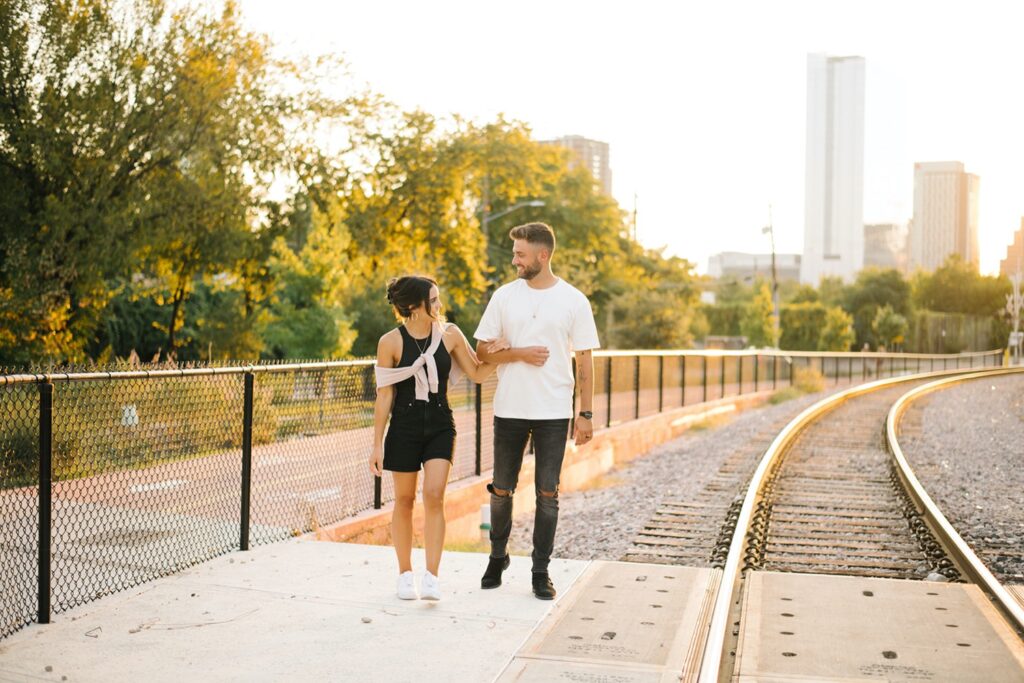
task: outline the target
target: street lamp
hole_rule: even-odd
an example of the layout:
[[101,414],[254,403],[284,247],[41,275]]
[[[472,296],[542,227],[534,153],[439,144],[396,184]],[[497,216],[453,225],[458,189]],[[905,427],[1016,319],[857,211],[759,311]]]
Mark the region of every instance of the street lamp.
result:
[[780,330],[778,292],[778,287],[776,271],[776,256],[774,238],[773,224],[771,214],[771,205],[769,205],[769,224],[762,228],[762,234],[769,233],[771,244],[771,264],[772,290],[774,347],[778,349]]
[[524,207],[544,207],[546,203],[542,200],[527,200],[516,204],[506,209],[495,214],[490,214],[488,205],[486,202],[482,208],[483,217],[482,218],[482,226],[485,236],[489,235],[488,230],[488,225],[491,220],[495,220]]
[[489,208],[489,200],[485,193],[484,201],[480,210],[482,214],[481,221],[481,225],[485,243],[485,258],[489,260],[489,252],[490,248],[489,237],[489,223],[493,220],[503,217],[513,212],[526,207],[544,207],[546,203],[542,200],[528,200],[519,202],[505,209],[494,214],[491,214]]

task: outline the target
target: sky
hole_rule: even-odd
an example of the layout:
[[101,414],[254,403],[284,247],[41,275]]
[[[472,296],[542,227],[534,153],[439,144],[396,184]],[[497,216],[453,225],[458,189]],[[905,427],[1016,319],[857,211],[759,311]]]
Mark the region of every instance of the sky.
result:
[[514,3],[454,0],[412,1],[240,0],[244,21],[290,55],[342,54],[356,80],[405,108],[420,108],[439,116],[457,114],[483,123],[501,114],[528,123],[538,140],[576,134],[610,143],[614,197],[630,212],[636,196],[638,241],[688,259],[705,273],[709,256],[722,251],[766,252],[771,248],[762,230],[772,214],[778,252],[801,252],[803,233],[807,54],[858,55],[866,59],[864,222],[906,222],[912,215],[914,162],[956,160],[981,178],[979,236],[982,272],[994,274],[1024,213],[1024,47],[1009,3],[932,1],[696,2],[520,0]]

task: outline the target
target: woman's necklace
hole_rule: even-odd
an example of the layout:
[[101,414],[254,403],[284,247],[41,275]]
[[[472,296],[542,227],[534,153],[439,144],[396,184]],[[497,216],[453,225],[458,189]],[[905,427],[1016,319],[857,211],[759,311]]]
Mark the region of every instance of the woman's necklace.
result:
[[413,340],[416,346],[419,351],[421,356],[425,355],[426,351],[429,347],[430,343],[432,339],[432,330],[430,335],[424,340],[424,344],[421,348],[418,338],[417,340],[410,332],[410,336]]

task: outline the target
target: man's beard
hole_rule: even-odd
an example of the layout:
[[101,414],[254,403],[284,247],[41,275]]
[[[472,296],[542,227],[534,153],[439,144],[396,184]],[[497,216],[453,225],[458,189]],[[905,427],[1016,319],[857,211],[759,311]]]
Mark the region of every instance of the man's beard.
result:
[[522,271],[518,277],[525,280],[531,280],[537,275],[541,272],[541,267],[539,263],[531,267],[524,266]]

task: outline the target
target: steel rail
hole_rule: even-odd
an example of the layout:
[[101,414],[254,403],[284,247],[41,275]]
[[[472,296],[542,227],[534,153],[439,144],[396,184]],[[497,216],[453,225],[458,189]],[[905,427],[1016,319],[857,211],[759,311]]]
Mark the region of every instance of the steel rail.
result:
[[808,407],[789,423],[774,439],[763,455],[750,481],[737,519],[711,614],[698,679],[702,683],[718,683],[727,635],[731,629],[730,611],[740,586],[741,573],[740,566],[746,547],[746,539],[756,506],[762,495],[762,488],[774,466],[788,447],[804,429],[822,415],[836,408],[852,398],[901,383],[960,375],[971,370],[964,368],[893,377],[858,385],[827,397]]
[[937,380],[915,388],[896,401],[890,409],[886,422],[886,438],[887,446],[897,465],[897,470],[904,486],[937,540],[945,546],[949,555],[963,575],[978,586],[992,599],[1019,631],[1024,632],[1024,609],[1002,585],[960,535],[931,498],[915,475],[898,442],[898,428],[901,417],[914,401],[934,391],[945,389],[955,384],[996,376],[1024,373],[1024,368],[1018,367],[971,373],[965,375]]

